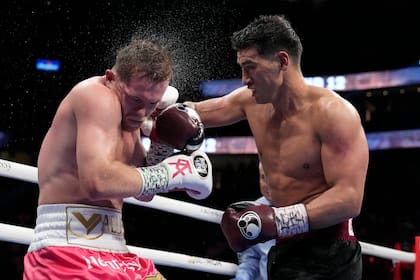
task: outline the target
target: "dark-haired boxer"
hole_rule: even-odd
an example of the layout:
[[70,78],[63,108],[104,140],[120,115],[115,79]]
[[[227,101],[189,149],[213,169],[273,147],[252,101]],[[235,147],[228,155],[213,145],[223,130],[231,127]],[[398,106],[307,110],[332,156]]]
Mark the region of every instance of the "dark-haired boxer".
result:
[[[134,40],[118,51],[114,66],[102,76],[91,77],[75,85],[60,104],[40,149],[38,161],[39,194],[35,234],[24,260],[24,279],[102,279],[164,279],[151,260],[140,257],[128,251],[125,240],[121,213],[124,198],[133,196],[139,199],[149,200],[155,193],[183,190],[196,199],[205,199],[212,191],[212,166],[206,154],[197,150],[203,138],[203,128],[197,115],[191,108],[187,110],[181,105],[172,105],[178,98],[178,91],[169,85],[173,71],[171,60],[165,48],[155,43],[144,40]],[[148,154],[142,144],[140,128],[151,119],[155,126],[153,141],[161,146],[177,143],[176,147],[160,149],[158,152],[151,147]],[[171,121],[176,130],[157,129]],[[184,153],[170,154],[174,148],[181,149]],[[154,162],[148,165],[148,156]]]
[[196,109],[205,127],[215,127],[229,125],[242,120],[247,120],[254,137],[270,191],[273,207],[263,205],[246,207],[238,203],[226,210],[221,225],[226,238],[234,251],[241,251],[256,243],[276,238],[279,244],[270,250],[268,264],[268,279],[324,279],[343,279],[354,280],[361,279],[361,249],[351,229],[351,219],[359,215],[362,205],[369,155],[367,142],[358,112],[349,102],[336,93],[328,89],[307,84],[301,70],[302,45],[298,35],[284,16],[271,15],[258,17],[243,29],[234,33],[231,39],[233,48],[237,51],[237,61],[242,71],[242,81],[244,86],[222,97],[186,104]]

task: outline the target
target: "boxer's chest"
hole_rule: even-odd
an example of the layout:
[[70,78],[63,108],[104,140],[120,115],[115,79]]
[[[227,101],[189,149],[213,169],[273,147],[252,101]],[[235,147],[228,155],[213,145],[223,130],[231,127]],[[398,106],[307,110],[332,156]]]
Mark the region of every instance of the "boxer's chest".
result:
[[287,177],[300,178],[311,177],[316,176],[321,173],[322,168],[321,163],[321,146],[320,141],[310,121],[303,115],[298,115],[281,121],[270,119],[263,119],[258,123],[249,123],[253,131],[256,144],[261,157],[275,165],[277,170]]
[[123,162],[129,164],[134,164],[138,161],[142,154],[139,150],[140,147],[139,144],[140,139],[137,133],[133,132],[129,132],[123,131],[119,139],[116,151],[117,155],[118,158]]

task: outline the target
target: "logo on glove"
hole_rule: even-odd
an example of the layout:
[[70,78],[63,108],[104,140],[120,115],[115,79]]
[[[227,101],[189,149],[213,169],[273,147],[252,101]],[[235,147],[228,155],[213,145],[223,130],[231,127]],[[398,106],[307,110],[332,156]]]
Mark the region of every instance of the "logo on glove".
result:
[[185,112],[189,117],[191,122],[197,127],[197,131],[196,135],[191,138],[186,145],[185,149],[193,151],[198,149],[201,145],[203,141],[204,135],[204,125],[203,125],[197,112],[193,109],[189,107],[182,103],[176,103],[175,106],[176,109],[182,112]]
[[208,164],[206,160],[203,156],[199,155],[196,155],[193,160],[194,166],[200,176],[205,178],[206,177],[208,176],[209,170]]
[[237,225],[243,237],[249,240],[252,240],[258,237],[261,232],[261,220],[258,214],[253,211],[247,211],[241,215],[237,222]]

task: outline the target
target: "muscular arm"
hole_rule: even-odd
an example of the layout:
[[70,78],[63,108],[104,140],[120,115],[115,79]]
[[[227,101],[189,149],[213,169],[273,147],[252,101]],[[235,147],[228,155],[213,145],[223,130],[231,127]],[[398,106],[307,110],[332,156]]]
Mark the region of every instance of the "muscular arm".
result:
[[185,102],[186,105],[191,107],[195,109],[199,114],[202,121],[205,127],[215,127],[226,126],[237,122],[245,119],[246,118],[243,107],[245,100],[250,98],[251,93],[246,87],[242,87],[238,89],[225,96],[206,100],[199,102]]
[[364,131],[361,125],[360,118],[356,110],[348,102],[341,102],[337,100],[327,104],[325,108],[321,108],[320,117],[315,118],[317,122],[317,129],[321,143],[321,158],[325,179],[330,188],[319,196],[306,205],[311,229],[323,228],[350,218],[355,217],[360,213],[363,197],[366,173],[367,173],[369,152],[367,143]]
[[76,147],[78,172],[80,187],[84,189],[91,200],[97,200],[128,197],[140,191],[141,183],[141,178],[138,172],[133,168],[126,164],[132,158],[124,158],[123,146],[122,144],[121,119],[120,106],[115,97],[100,91],[92,91],[90,92],[79,93],[77,98],[73,99],[73,103],[74,113],[77,124],[77,138]]

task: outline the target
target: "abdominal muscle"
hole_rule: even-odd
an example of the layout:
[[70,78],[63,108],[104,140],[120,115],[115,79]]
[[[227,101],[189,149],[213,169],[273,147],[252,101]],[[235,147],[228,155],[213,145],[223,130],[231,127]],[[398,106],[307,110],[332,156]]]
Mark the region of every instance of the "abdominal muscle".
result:
[[268,175],[266,174],[269,185],[271,197],[271,201],[275,207],[282,207],[300,203],[306,204],[313,200],[328,189],[327,184],[322,180],[315,178],[301,180],[293,178],[279,178],[283,176],[276,175],[272,175],[270,180]]
[[[292,128],[286,124],[285,127],[280,128],[277,132],[271,128],[263,127],[253,128],[256,143],[259,153],[259,157],[262,164],[269,188],[273,205],[279,207],[286,206],[298,203],[307,203],[326,191],[329,187],[324,176],[321,160],[321,145],[316,136],[308,125],[296,125]],[[266,132],[271,129],[270,133]]]
[[[290,145],[285,141],[283,143],[286,148],[285,150],[278,146],[273,146],[269,147],[266,145],[260,149],[260,158],[265,174],[271,197],[272,203],[277,207],[281,207],[299,203],[307,203],[326,191],[329,187],[325,180],[322,167],[320,163],[319,145],[310,145],[308,142],[299,144],[300,149],[296,149],[296,146]],[[294,143],[299,142],[299,139],[289,139]]]

